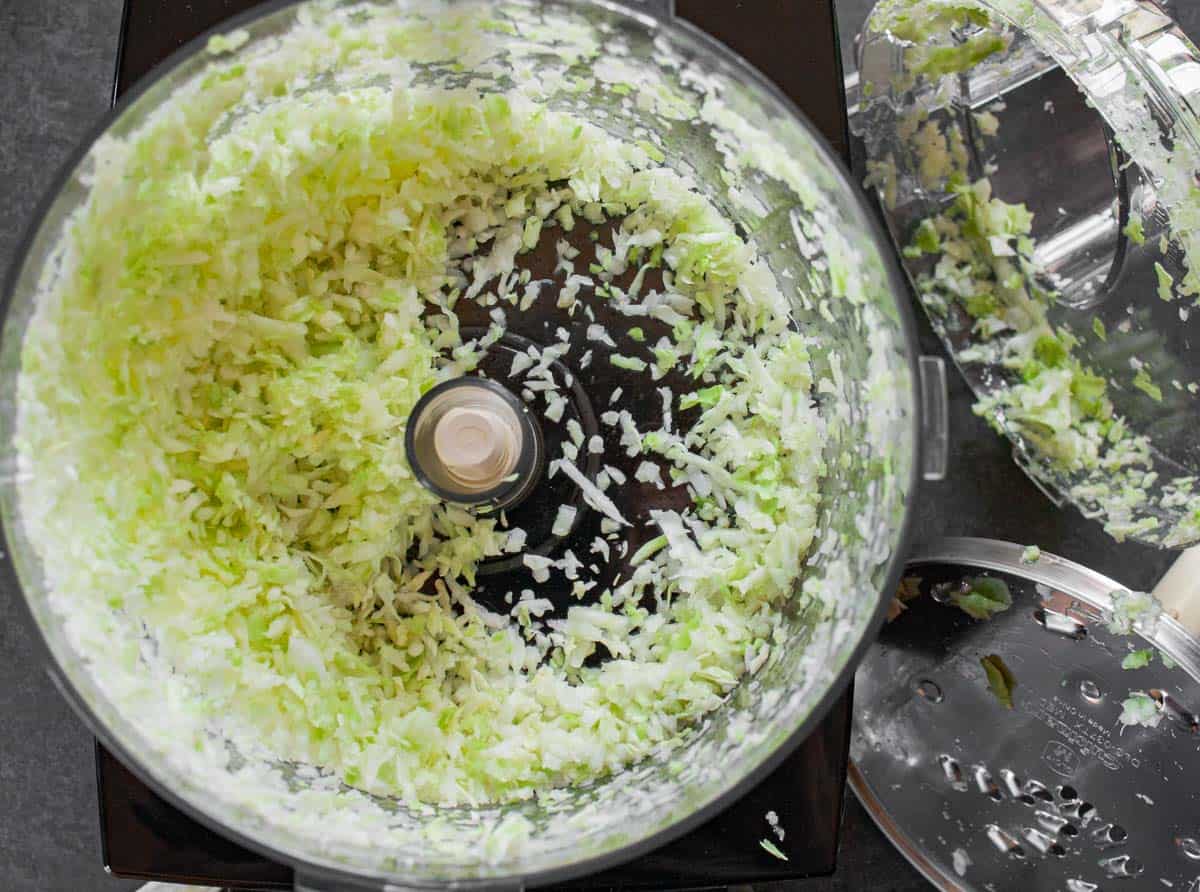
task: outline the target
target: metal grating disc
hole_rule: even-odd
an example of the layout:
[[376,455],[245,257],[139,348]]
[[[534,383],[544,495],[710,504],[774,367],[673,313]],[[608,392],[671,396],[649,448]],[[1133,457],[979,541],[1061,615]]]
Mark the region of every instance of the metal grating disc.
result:
[[[887,836],[938,889],[1086,892],[1127,888],[1200,892],[1200,728],[1193,710],[1200,705],[1200,643],[1168,616],[1125,636],[1109,631],[1116,582],[1051,554],[1025,565],[1020,546],[988,540],[954,538],[918,552],[909,564],[910,594],[920,593],[886,629],[857,674],[851,786]],[[1001,578],[1011,591],[1013,606],[986,620],[975,620],[953,602],[964,581],[982,577]],[[1153,698],[1156,728],[1120,723],[1123,701],[1135,691]],[[1012,678],[1010,710],[990,687],[982,660],[998,656]],[[1133,650],[1155,649],[1144,668],[1122,669],[1122,662]]]

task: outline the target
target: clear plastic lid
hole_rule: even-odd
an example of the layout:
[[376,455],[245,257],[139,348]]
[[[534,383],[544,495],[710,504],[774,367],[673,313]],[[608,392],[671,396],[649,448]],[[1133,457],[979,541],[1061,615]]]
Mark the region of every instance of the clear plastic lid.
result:
[[1200,541],[1200,499],[1195,494],[1200,448],[1195,432],[1200,365],[1194,350],[1200,294],[1200,122],[1200,60],[1195,47],[1162,10],[1143,0],[987,0],[910,3],[878,4],[861,35],[861,99],[851,124],[866,149],[865,168],[922,304],[978,397],[976,411],[1013,440],[1017,459],[1050,496],[1103,521],[1111,534],[1174,548]]

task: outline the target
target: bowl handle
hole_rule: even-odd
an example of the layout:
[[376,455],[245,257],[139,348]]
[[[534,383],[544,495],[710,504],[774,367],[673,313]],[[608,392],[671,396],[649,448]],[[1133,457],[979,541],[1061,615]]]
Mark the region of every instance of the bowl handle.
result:
[[675,0],[623,0],[627,5],[647,13],[655,18],[665,22],[672,22],[675,17]]
[[922,476],[925,481],[937,482],[946,478],[949,449],[949,431],[947,373],[944,358],[937,356],[920,356],[919,361],[920,409],[920,434],[923,447],[922,464]]
[[[354,880],[346,878],[337,878],[315,877],[297,870],[293,883],[293,892],[435,892],[438,886],[409,886],[397,884]],[[484,888],[498,892],[523,892],[524,886],[518,878],[514,880],[501,880],[494,884],[490,883],[481,884],[476,888]],[[469,884],[463,888],[472,888]]]

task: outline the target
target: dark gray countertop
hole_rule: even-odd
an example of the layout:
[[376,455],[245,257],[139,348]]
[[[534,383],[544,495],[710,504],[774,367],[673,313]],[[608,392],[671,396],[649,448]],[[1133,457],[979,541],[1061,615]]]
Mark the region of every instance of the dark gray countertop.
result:
[[[27,631],[15,615],[15,592],[0,592],[0,787],[5,792],[0,821],[0,887],[15,892],[82,892],[136,888],[136,884],[106,879],[100,865],[92,740],[37,664]],[[36,205],[69,152],[108,107],[122,0],[0,0],[0,147],[0,270],[6,270],[18,241]]]
[[[0,887],[15,892],[104,892],[135,888],[137,884],[108,879],[101,870],[91,737],[58,695],[34,659],[34,650],[14,608],[15,592],[0,592],[0,770],[0,787],[6,794],[0,825]],[[122,0],[0,0],[0,167],[0,270],[6,269],[28,218],[68,152],[108,107]],[[922,491],[917,509],[917,537],[925,541],[948,535],[986,536],[1028,543],[1090,565],[1132,587],[1151,587],[1173,558],[1132,544],[1118,545],[1072,510],[1056,510],[1011,462],[1009,448],[970,412],[971,397],[964,384],[951,372],[952,449],[948,479]],[[791,892],[817,892],[872,889],[905,892],[928,887],[886,842],[851,796],[846,809],[839,873],[829,880],[782,884]],[[872,0],[842,0],[842,23],[855,23]],[[1177,11],[1193,34],[1200,33],[1200,6],[1187,1]],[[926,352],[941,352],[927,325],[921,337]]]

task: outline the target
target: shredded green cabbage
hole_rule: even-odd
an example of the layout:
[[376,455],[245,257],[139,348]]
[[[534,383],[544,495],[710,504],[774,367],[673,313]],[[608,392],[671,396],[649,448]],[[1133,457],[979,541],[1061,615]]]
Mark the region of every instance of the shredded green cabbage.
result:
[[1143,692],[1131,692],[1130,696],[1123,701],[1119,721],[1123,726],[1141,726],[1155,729],[1161,722],[1163,713],[1159,710],[1157,703],[1150,696]]
[[[85,211],[68,232],[74,263],[28,328],[20,383],[22,496],[30,538],[52,571],[57,606],[97,602],[145,624],[174,670],[195,683],[213,717],[237,716],[281,758],[321,765],[360,789],[445,804],[507,801],[618,769],[680,739],[764,658],[817,531],[824,425],[814,405],[808,339],[790,327],[787,303],[767,268],[722,214],[651,152],[523,95],[371,84],[293,93],[287,70],[249,70],[215,69],[205,88],[226,98],[178,108],[127,143],[112,142]],[[440,380],[472,370],[480,346],[462,343],[453,306],[461,300],[519,299],[511,279],[516,256],[581,217],[595,221],[622,214],[611,262],[622,265],[633,247],[662,259],[676,304],[693,308],[654,349],[656,364],[614,356],[613,363],[641,375],[683,364],[695,378],[720,382],[698,390],[699,419],[688,431],[628,432],[631,448],[658,451],[694,498],[690,508],[656,514],[661,533],[637,550],[633,577],[548,626],[537,619],[549,605],[532,590],[507,617],[491,614],[471,598],[478,562],[520,546],[523,533],[439,501],[415,480],[403,454],[405,422],[417,399]],[[219,115],[251,78],[279,80],[279,96],[229,121]],[[595,508],[623,522],[611,501],[570,463],[558,462]],[[650,98],[668,113],[687,113],[661,92]],[[214,54],[238,48],[239,38],[213,42]]]
[[[958,351],[958,358],[966,364],[991,363],[1004,373],[992,379],[992,391],[977,401],[973,409],[999,432],[1016,432],[1049,470],[1066,479],[1070,496],[1104,514],[1106,529],[1118,540],[1155,531],[1160,522],[1152,511],[1146,484],[1155,480],[1150,440],[1129,430],[1109,398],[1109,382],[1075,356],[1076,335],[1050,324],[1050,313],[1056,294],[1040,284],[1044,279],[1034,260],[1035,246],[1030,235],[1033,217],[1024,205],[1013,205],[993,196],[989,178],[967,183],[961,160],[947,156],[935,175],[953,198],[944,211],[919,223],[904,254],[912,261],[929,255],[929,267],[915,276],[918,293],[930,312],[944,317],[951,305],[959,305],[973,321],[971,345]],[[1200,513],[1199,502],[1191,518],[1163,537],[1170,545],[1192,541]],[[1131,383],[1158,403],[1164,396],[1144,366],[1137,371]],[[1176,499],[1186,505],[1192,481],[1181,480],[1172,485],[1162,506]],[[1096,335],[1105,334],[1101,323]]]
[[1148,666],[1153,658],[1154,652],[1153,648],[1145,648],[1132,651],[1123,658],[1121,663],[1122,669],[1129,670],[1144,668]]

